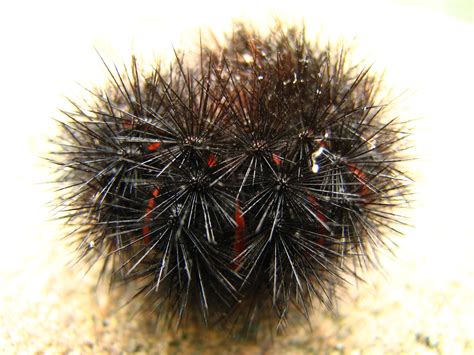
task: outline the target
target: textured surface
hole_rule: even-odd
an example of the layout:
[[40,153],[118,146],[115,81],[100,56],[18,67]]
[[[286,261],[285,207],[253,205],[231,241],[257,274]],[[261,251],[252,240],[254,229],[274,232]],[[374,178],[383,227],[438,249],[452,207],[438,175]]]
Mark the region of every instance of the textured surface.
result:
[[[474,246],[474,232],[470,219],[472,193],[463,181],[472,177],[469,152],[473,125],[468,105],[472,90],[472,55],[467,45],[474,34],[472,27],[433,13],[420,13],[404,8],[371,4],[349,9],[346,14],[333,14],[334,8],[324,9],[320,12],[327,24],[325,31],[346,34],[350,39],[357,33],[361,51],[387,70],[386,80],[398,89],[410,88],[402,101],[404,109],[415,118],[424,117],[418,122],[417,149],[421,159],[415,166],[418,177],[419,202],[414,211],[414,227],[400,243],[396,258],[384,255],[385,274],[373,273],[366,276],[369,282],[352,289],[340,303],[337,318],[324,313],[314,315],[313,330],[302,329],[276,339],[274,344],[230,344],[214,337],[196,338],[189,334],[155,333],[150,320],[131,319],[125,308],[118,313],[104,290],[94,292],[95,270],[84,277],[81,266],[64,267],[73,257],[70,248],[56,241],[63,233],[56,224],[43,222],[50,216],[42,203],[48,198],[43,186],[32,185],[46,176],[41,164],[34,156],[42,146],[42,139],[52,127],[48,121],[62,101],[63,90],[76,79],[85,84],[103,74],[96,72],[98,59],[91,47],[107,44],[128,59],[130,42],[127,30],[149,42],[152,31],[159,27],[151,14],[155,14],[164,28],[172,22],[160,11],[140,11],[122,6],[98,8],[89,15],[89,10],[62,8],[57,6],[30,8],[27,16],[22,8],[1,12],[10,20],[2,23],[13,27],[1,31],[15,35],[5,40],[8,56],[2,57],[1,73],[6,82],[2,87],[2,112],[6,125],[1,145],[4,156],[2,172],[3,200],[0,269],[0,348],[3,352],[96,353],[100,351],[115,353],[139,351],[149,353],[209,352],[262,353],[378,353],[382,352],[469,353],[474,351],[473,329],[474,269],[471,253]],[[165,39],[158,47],[169,49],[169,44],[178,38],[172,29],[160,32]],[[131,20],[117,33],[108,25],[112,19],[123,21],[128,16]],[[189,14],[205,23],[206,11],[193,8]],[[296,2],[288,13],[310,13]],[[196,21],[173,21],[187,26],[198,25]],[[109,18],[103,21],[93,21],[107,14]],[[135,43],[136,51],[144,47],[143,43]],[[75,87],[68,94],[81,91]]]
[[302,29],[276,26],[265,37],[242,24],[236,24],[233,34],[215,51],[202,45],[198,58],[175,59],[168,70],[162,67],[141,75],[142,67],[133,62],[132,67],[119,75],[110,67],[109,84],[86,103],[74,102],[74,109],[65,111],[50,157],[58,171],[58,198],[56,202],[59,214],[74,231],[66,240],[76,242],[79,255],[90,264],[104,262],[104,278],[135,287],[138,300],[146,311],[154,312],[165,323],[180,327],[189,322],[246,336],[281,330],[295,318],[310,317],[312,299],[331,309],[341,287],[375,264],[377,251],[393,247],[390,236],[407,222],[405,215],[412,197],[406,172],[408,124],[384,107],[390,100],[379,93],[380,81],[369,69],[352,65],[350,54],[338,48],[330,50],[308,41]]

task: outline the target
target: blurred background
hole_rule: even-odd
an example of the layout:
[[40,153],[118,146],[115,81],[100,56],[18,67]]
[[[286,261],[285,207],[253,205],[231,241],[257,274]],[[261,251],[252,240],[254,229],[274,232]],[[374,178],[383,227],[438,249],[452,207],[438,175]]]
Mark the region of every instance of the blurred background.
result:
[[[88,1],[77,2],[55,1],[17,1],[0,4],[1,199],[0,264],[0,350],[4,353],[115,353],[132,352],[155,353],[243,353],[248,354],[365,353],[474,353],[474,227],[472,220],[474,193],[469,181],[473,178],[474,129],[473,100],[474,5],[472,0],[284,1],[116,1]],[[58,108],[66,107],[66,97],[80,98],[85,93],[79,84],[88,87],[102,83],[106,74],[95,49],[110,61],[129,64],[132,52],[145,61],[170,54],[173,46],[180,48],[191,46],[200,28],[218,33],[232,29],[232,19],[250,20],[264,29],[276,16],[288,22],[305,21],[308,35],[331,41],[347,41],[354,48],[354,56],[374,65],[374,69],[385,73],[386,84],[402,97],[397,101],[397,112],[405,119],[416,119],[414,154],[419,157],[412,169],[417,182],[412,224],[405,237],[397,239],[396,257],[382,254],[383,272],[368,272],[367,283],[350,288],[340,303],[338,315],[334,316],[322,310],[315,312],[312,329],[289,330],[287,334],[265,343],[231,344],[215,337],[196,339],[187,334],[156,330],[110,303],[107,290],[95,290],[96,270],[85,275],[85,267],[70,265],[75,256],[72,249],[60,239],[64,233],[45,205],[51,197],[47,186],[40,183],[48,180],[49,172],[38,156],[47,150],[46,140],[55,132],[54,117],[59,118]]]

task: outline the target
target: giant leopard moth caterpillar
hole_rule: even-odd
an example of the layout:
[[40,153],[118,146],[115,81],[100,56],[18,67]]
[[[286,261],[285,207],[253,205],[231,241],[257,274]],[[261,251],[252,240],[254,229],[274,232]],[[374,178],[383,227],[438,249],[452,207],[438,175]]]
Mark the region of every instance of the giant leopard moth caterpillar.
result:
[[121,71],[108,65],[110,82],[105,88],[91,91],[93,97],[87,108],[78,104],[60,121],[61,133],[55,140],[57,148],[51,160],[59,167],[60,196],[57,202],[63,217],[76,229],[69,238],[77,238],[81,257],[90,263],[103,262],[104,275],[109,269],[113,283],[134,284],[146,307],[171,324],[202,323],[249,335],[261,329],[279,330],[297,313],[308,319],[315,299],[331,309],[338,288],[344,285],[348,277],[359,277],[359,270],[372,262],[377,251],[388,243],[387,231],[395,231],[403,221],[397,210],[408,203],[410,180],[401,165],[406,158],[405,150],[408,133],[404,122],[387,116],[385,103],[379,101],[381,80],[367,68],[349,63],[347,50],[324,48],[307,40],[303,29],[278,25],[266,35],[260,35],[252,27],[239,23],[231,35],[214,47],[202,45],[196,63],[177,55],[168,70],[157,65],[151,72],[143,71],[134,59],[130,68]]

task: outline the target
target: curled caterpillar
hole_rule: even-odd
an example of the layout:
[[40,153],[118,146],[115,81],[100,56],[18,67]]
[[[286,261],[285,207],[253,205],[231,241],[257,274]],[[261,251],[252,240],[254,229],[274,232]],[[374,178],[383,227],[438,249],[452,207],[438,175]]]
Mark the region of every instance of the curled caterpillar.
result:
[[107,66],[111,81],[103,89],[92,91],[93,98],[87,108],[75,103],[75,109],[64,113],[53,161],[59,168],[61,197],[57,199],[63,215],[76,231],[68,238],[76,238],[83,258],[89,263],[104,262],[104,270],[111,270],[113,282],[135,284],[143,302],[161,318],[178,325],[191,321],[250,335],[261,329],[281,330],[296,313],[308,319],[315,299],[331,309],[338,288],[373,259],[377,249],[387,246],[388,236],[403,221],[396,209],[408,203],[410,179],[400,166],[405,156],[407,132],[404,122],[386,115],[386,105],[378,100],[381,79],[362,66],[349,64],[346,50],[331,51],[307,40],[303,29],[278,25],[264,36],[248,26],[238,23],[233,33],[218,45],[201,47],[197,60],[189,62],[177,54],[171,66],[166,70],[157,65],[150,73],[142,70],[133,58],[131,68],[120,71]]

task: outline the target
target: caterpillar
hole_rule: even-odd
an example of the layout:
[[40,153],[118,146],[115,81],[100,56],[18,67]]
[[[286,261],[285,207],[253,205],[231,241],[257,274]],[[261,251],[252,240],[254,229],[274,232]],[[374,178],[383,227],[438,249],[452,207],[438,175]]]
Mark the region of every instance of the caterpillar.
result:
[[360,278],[360,270],[373,263],[377,250],[388,247],[391,235],[404,221],[399,209],[407,206],[410,198],[410,177],[403,168],[410,134],[405,121],[387,115],[387,104],[380,100],[382,79],[363,66],[351,64],[348,50],[322,46],[307,39],[304,27],[276,25],[264,36],[245,23],[237,23],[232,33],[214,45],[200,43],[200,53],[190,59],[177,53],[171,65],[165,69],[158,65],[146,72],[132,56],[132,64],[122,70],[105,64],[109,74],[109,83],[102,88],[92,90],[88,105],[75,104],[59,121],[61,133],[53,139],[56,147],[50,160],[57,167],[59,196],[56,203],[67,224],[75,228],[68,238],[77,242],[80,258],[91,264],[100,263],[113,284],[133,284],[146,307],[169,325],[200,324],[245,335],[282,330],[293,318],[309,319],[316,301],[332,309],[339,288],[344,287],[349,277]]

